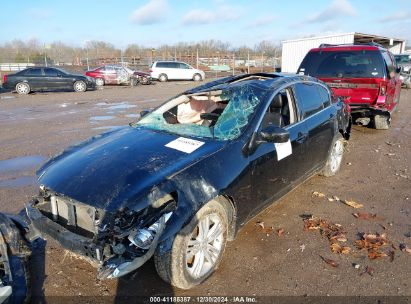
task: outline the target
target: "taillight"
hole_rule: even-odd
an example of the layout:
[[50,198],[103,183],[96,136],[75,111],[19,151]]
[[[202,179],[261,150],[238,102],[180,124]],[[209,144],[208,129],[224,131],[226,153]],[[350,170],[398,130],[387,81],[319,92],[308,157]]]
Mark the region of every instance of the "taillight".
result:
[[7,75],[3,75],[3,83],[6,83],[7,79]]
[[379,95],[381,96],[385,96],[386,94],[387,87],[385,83],[381,83],[383,84],[380,84],[380,90]]
[[151,69],[149,69],[149,73],[152,73],[154,71]]

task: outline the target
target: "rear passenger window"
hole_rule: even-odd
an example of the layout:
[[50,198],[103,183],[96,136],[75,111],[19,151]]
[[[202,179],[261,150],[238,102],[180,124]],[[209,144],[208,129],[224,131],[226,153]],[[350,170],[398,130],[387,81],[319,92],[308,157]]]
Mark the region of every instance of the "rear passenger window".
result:
[[156,65],[157,68],[169,68],[171,67],[169,62],[158,62]]
[[321,86],[317,86],[322,103],[324,108],[328,107],[331,103],[330,95],[328,90],[325,88]]
[[391,78],[393,76],[389,74],[392,72],[395,72],[395,66],[390,56],[387,51],[382,51],[382,53],[385,63],[387,67],[388,75],[390,75]]
[[30,69],[25,72],[25,76],[42,76],[42,72],[40,68],[32,68],[34,69]]
[[295,85],[295,89],[297,100],[302,112],[302,119],[306,118],[322,110],[324,106],[323,105],[323,99],[320,95],[318,85],[314,84],[299,83]]

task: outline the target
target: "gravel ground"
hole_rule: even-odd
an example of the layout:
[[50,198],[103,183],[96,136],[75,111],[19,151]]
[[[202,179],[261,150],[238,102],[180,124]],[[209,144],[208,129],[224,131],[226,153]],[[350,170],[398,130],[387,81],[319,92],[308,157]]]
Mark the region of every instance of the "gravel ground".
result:
[[[49,240],[43,252],[39,250],[32,258],[32,276],[33,294],[39,297],[45,296],[57,302],[75,295],[92,296],[83,298],[92,303],[95,296],[107,296],[99,299],[111,302],[126,296],[156,295],[173,296],[406,296],[411,297],[411,254],[399,250],[399,244],[404,243],[411,249],[411,185],[410,181],[411,131],[411,91],[403,90],[398,113],[394,114],[391,128],[385,132],[358,126],[353,128],[340,173],[332,178],[314,176],[260,214],[243,228],[235,241],[228,244],[222,263],[216,273],[202,285],[187,291],[179,290],[166,285],[156,274],[153,262],[149,262],[132,274],[118,280],[97,281],[95,269],[88,263],[66,252],[55,241]],[[190,81],[132,87],[106,87],[100,90],[82,93],[42,93],[20,96],[10,93],[0,93],[0,205],[3,212],[18,212],[29,198],[37,193],[34,176],[35,169],[48,158],[69,146],[91,136],[133,121],[140,110],[156,106],[169,97],[196,85]],[[348,240],[344,243],[353,250],[347,255],[331,253],[329,241],[316,230],[305,231],[301,214],[309,214],[343,226]],[[383,248],[384,252],[393,251],[393,262],[389,256],[369,261],[366,252],[355,249],[354,242],[362,232],[371,233],[386,233],[390,245]],[[328,201],[333,195],[342,200],[352,200],[365,206],[360,209],[354,209],[338,201]],[[353,212],[367,212],[378,215],[373,220],[356,219]],[[338,263],[338,267],[329,266],[321,257],[331,259]],[[313,196],[314,191],[322,193],[325,197]],[[283,229],[284,233],[279,237],[277,229]],[[257,222],[264,223],[264,231]]]

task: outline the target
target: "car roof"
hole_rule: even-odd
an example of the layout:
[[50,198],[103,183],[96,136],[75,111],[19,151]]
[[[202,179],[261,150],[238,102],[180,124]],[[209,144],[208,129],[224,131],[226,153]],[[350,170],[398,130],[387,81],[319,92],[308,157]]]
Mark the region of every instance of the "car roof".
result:
[[386,50],[385,48],[380,45],[376,44],[345,44],[337,45],[325,44],[321,44],[318,48],[314,48],[310,50],[310,52],[331,51],[381,51]]
[[249,74],[244,74],[222,78],[216,80],[205,84],[201,86],[186,91],[186,94],[198,93],[201,92],[206,91],[223,89],[227,89],[231,87],[236,87],[244,85],[249,84],[260,87],[262,89],[273,89],[287,83],[291,83],[297,81],[305,82],[308,81],[320,83],[324,83],[323,82],[313,77],[305,75],[292,74],[288,73],[253,73]]

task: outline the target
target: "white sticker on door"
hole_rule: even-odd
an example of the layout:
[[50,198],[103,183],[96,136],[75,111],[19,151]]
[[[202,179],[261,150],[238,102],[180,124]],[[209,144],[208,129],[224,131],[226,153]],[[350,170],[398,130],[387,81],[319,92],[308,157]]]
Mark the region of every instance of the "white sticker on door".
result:
[[180,137],[175,140],[172,141],[165,145],[167,147],[180,151],[187,153],[191,153],[200,147],[204,144],[204,142],[182,137]]
[[292,154],[292,149],[291,142],[289,139],[287,142],[283,143],[274,143],[276,149],[278,161],[279,161]]

